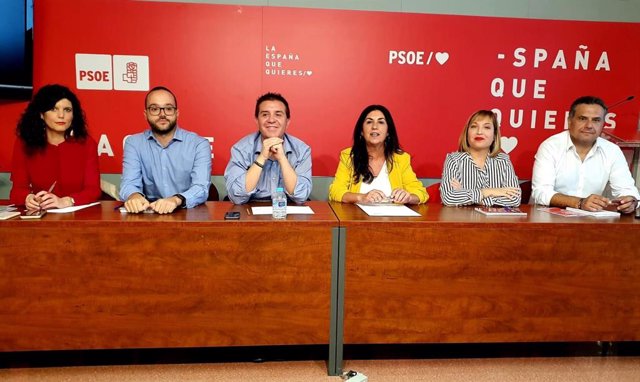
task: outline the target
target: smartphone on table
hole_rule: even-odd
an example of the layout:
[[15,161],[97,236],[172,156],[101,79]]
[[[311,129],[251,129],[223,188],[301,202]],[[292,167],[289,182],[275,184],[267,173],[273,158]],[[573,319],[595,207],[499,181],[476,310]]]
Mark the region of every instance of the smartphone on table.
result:
[[22,219],[39,219],[43,217],[47,212],[46,210],[27,210],[21,214],[20,217]]
[[240,212],[238,211],[229,211],[225,213],[224,219],[227,220],[239,220],[240,218]]

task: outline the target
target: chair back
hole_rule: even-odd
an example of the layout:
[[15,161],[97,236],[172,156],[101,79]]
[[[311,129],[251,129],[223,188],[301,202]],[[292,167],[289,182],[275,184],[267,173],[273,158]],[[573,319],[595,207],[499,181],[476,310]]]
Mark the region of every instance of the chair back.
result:
[[442,204],[439,187],[440,187],[440,182],[438,182],[426,187],[426,190],[429,196],[428,203],[431,203]]
[[207,201],[219,201],[219,195],[218,191],[216,187],[213,183],[210,183],[209,192],[208,196]]
[[520,183],[521,193],[521,204],[529,204],[532,191],[532,184],[530,180]]

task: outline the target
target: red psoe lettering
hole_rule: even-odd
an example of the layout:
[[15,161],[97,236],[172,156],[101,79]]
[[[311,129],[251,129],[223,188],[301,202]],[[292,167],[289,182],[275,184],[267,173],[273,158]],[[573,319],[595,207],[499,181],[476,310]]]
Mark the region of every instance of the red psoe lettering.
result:
[[87,80],[93,82],[93,81],[98,82],[109,82],[109,71],[86,71],[83,70],[79,71],[80,80]]

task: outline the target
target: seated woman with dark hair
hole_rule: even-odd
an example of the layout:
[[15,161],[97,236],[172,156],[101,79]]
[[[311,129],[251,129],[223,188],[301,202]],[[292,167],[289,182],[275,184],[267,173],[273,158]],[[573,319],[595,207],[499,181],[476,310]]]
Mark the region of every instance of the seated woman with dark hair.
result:
[[350,203],[374,203],[388,201],[404,204],[417,204],[426,202],[428,195],[424,187],[412,169],[410,155],[401,149],[394,122],[390,112],[382,105],[370,105],[363,110],[356,123],[353,134],[353,146],[341,152],[339,163],[334,180],[329,189],[329,200]]
[[17,138],[15,142],[12,163],[11,178],[13,185],[10,195],[11,203],[25,205],[27,209],[45,209],[60,208],[97,201],[101,194],[97,150],[97,144],[87,133],[85,117],[78,99],[72,91],[62,85],[46,85],[39,90],[28,105],[17,126]]
[[440,189],[443,204],[452,206],[478,204],[488,206],[494,205],[505,206],[519,206],[521,201],[521,191],[517,177],[508,155],[500,152],[500,131],[496,115],[490,110],[480,110],[473,114],[467,122],[460,136],[458,152],[448,154],[445,161]]

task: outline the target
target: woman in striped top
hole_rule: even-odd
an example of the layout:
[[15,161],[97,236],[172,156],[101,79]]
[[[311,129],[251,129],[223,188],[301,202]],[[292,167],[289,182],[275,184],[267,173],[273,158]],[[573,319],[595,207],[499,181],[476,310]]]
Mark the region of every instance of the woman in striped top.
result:
[[505,206],[519,206],[521,201],[521,191],[517,177],[508,155],[500,152],[500,133],[496,115],[492,111],[484,110],[479,110],[471,116],[460,136],[458,152],[448,154],[445,161],[440,189],[443,204],[451,206],[478,204],[488,206],[494,205]]

